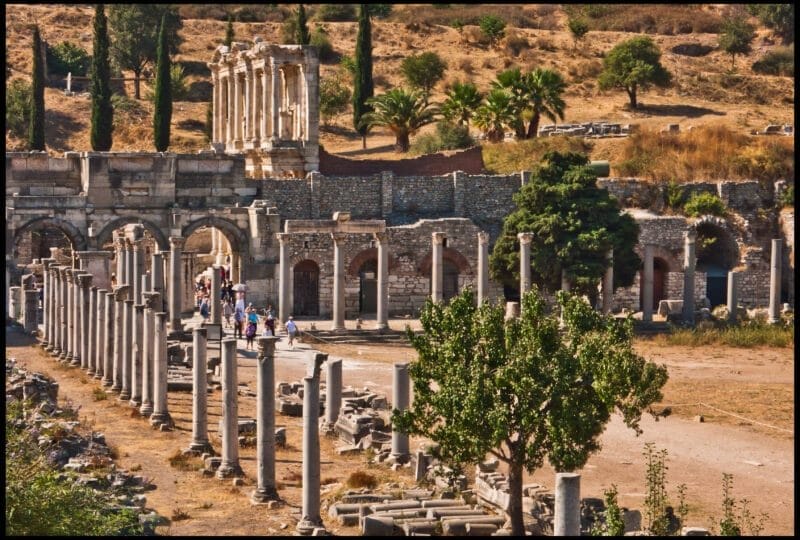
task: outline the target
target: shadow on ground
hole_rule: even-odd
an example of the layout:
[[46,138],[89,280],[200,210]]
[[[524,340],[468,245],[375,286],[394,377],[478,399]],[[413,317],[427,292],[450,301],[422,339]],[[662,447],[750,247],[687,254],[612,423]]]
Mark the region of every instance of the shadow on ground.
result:
[[703,107],[698,107],[690,105],[657,104],[649,105],[641,104],[636,110],[638,112],[658,116],[684,116],[690,118],[697,118],[707,115],[726,116],[726,113]]

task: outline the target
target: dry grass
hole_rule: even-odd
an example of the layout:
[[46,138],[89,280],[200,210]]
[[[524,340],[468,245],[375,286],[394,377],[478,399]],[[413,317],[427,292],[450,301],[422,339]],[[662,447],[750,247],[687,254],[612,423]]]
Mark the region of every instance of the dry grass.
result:
[[359,470],[357,470],[349,475],[346,481],[346,486],[353,488],[363,488],[374,489],[378,484],[378,479],[372,474]]
[[539,163],[545,153],[552,150],[564,152],[566,151],[586,153],[591,153],[591,144],[588,140],[576,137],[548,137],[512,142],[507,142],[495,144],[483,144],[483,158],[486,169],[497,174],[508,174],[525,170],[530,170]]

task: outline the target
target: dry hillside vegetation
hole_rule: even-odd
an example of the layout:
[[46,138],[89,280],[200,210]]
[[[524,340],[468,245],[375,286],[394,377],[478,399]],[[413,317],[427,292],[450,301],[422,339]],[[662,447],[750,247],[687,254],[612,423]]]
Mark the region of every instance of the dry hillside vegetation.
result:
[[[565,24],[568,15],[558,5],[449,5],[441,9],[426,5],[396,5],[388,19],[373,19],[374,75],[376,94],[404,84],[399,66],[407,56],[433,50],[448,63],[444,78],[433,90],[432,102],[442,102],[447,86],[456,81],[472,81],[484,92],[499,71],[518,66],[524,71],[545,67],[557,69],[567,80],[565,122],[604,120],[636,124],[656,132],[667,123],[678,123],[684,131],[691,126],[721,126],[743,136],[771,124],[794,123],[794,78],[760,75],[750,70],[753,63],[780,45],[769,30],[759,25],[751,54],[736,57],[736,72],[730,72],[730,56],[717,48],[717,31],[724,6],[653,5],[616,7],[589,21],[591,30],[577,48]],[[185,66],[189,99],[175,103],[170,151],[193,153],[207,146],[203,132],[207,102],[211,96],[210,73],[206,64],[225,33],[223,6],[183,5],[182,16],[206,16],[220,19],[184,18],[181,33],[184,41],[174,61]],[[12,78],[30,78],[30,24],[37,23],[44,38],[52,45],[67,40],[91,52],[93,9],[86,5],[9,5],[6,10],[7,56]],[[618,43],[633,36],[636,31],[648,31],[662,51],[662,62],[673,75],[674,84],[668,89],[653,89],[640,94],[640,109],[630,111],[624,91],[599,92],[597,82],[604,55]],[[89,149],[90,100],[85,94],[67,98],[63,93],[63,80],[46,89],[46,143],[52,152]],[[369,135],[365,151],[353,129],[350,111],[336,118],[332,128],[321,130],[320,140],[326,150],[353,158],[400,158],[391,148],[395,138],[380,128]],[[148,100],[121,99],[117,104],[113,151],[152,151],[152,105]],[[235,39],[247,41],[258,35],[267,41],[281,42],[282,18],[292,11],[289,7],[231,7],[241,20],[262,16],[271,22],[235,22]],[[320,6],[310,8],[310,31],[322,24],[337,55],[354,55],[357,22],[316,22],[313,12]],[[604,139],[587,146],[593,159],[611,159],[614,166],[636,157],[636,143],[625,139]],[[479,16],[495,13],[507,21],[506,35],[496,47],[490,47],[476,23]],[[695,167],[692,163],[650,177],[677,176],[676,180],[702,178],[704,174],[731,174],[723,167]],[[321,77],[329,77],[342,69],[337,63],[322,64]],[[5,135],[8,149],[22,149],[23,142]],[[688,56],[686,49],[705,52],[700,56]],[[778,144],[791,149],[790,138]],[[145,82],[143,96],[152,88]],[[132,82],[125,89],[132,96]],[[499,153],[513,152],[509,147]]]

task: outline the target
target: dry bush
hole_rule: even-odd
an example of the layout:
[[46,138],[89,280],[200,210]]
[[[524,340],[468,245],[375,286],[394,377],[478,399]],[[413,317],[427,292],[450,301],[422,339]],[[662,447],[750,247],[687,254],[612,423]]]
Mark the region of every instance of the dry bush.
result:
[[378,484],[378,479],[373,475],[363,471],[357,470],[349,475],[346,481],[346,486],[353,488],[363,488],[374,489]]
[[494,69],[494,65],[491,57],[485,57],[482,62],[481,67],[485,69]]
[[536,28],[536,20],[527,13],[524,4],[459,4],[459,6],[442,4],[438,5],[421,4],[413,5],[406,5],[403,9],[394,9],[387,21],[398,22],[416,21],[421,24],[450,26],[455,19],[459,20],[465,25],[477,25],[480,18],[487,14],[487,7],[491,7],[491,13],[504,19],[509,27]]
[[599,75],[603,68],[602,61],[596,60],[582,61],[571,64],[568,68],[567,72],[572,77],[575,82],[583,81],[586,79],[594,79]]
[[670,35],[692,33],[718,33],[720,29],[721,19],[718,15],[703,10],[701,5],[649,4],[595,4],[586,6],[585,11],[590,29],[594,30],[665,34]]
[[490,40],[481,30],[478,26],[471,25],[467,26],[464,26],[460,34],[462,43],[479,48],[487,48],[490,44]]
[[538,37],[534,43],[536,48],[550,52],[553,52],[557,50],[557,47],[554,42],[547,38],[543,37]]
[[592,143],[581,137],[558,137],[538,137],[533,139],[493,144],[485,144],[482,148],[482,155],[487,171],[496,174],[509,174],[525,170],[530,170],[540,162],[545,153],[549,151],[574,152],[589,154],[592,148]]
[[466,74],[470,74],[474,73],[474,67],[471,58],[467,57],[461,59],[457,65],[460,70]]
[[528,39],[524,36],[516,32],[511,32],[500,43],[500,49],[504,55],[515,57],[519,56],[522,51],[528,49],[530,46]]

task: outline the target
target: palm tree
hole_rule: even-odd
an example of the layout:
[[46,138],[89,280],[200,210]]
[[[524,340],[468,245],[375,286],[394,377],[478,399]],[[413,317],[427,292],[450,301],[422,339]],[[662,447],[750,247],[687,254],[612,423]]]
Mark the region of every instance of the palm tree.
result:
[[386,127],[396,136],[395,150],[399,152],[408,152],[410,144],[410,136],[414,134],[422,127],[434,122],[439,112],[435,106],[428,103],[424,94],[419,91],[407,91],[401,88],[396,88],[385,93],[368,99],[367,102],[374,110],[362,116],[362,123],[365,127],[382,126]]
[[490,92],[485,101],[476,111],[474,119],[475,125],[484,131],[487,139],[491,142],[501,142],[505,134],[505,128],[514,124],[517,119],[512,96],[504,90],[497,88]]
[[449,121],[457,121],[458,125],[469,125],[469,122],[481,102],[483,97],[474,84],[469,82],[465,83],[456,82],[447,92],[447,98],[442,106],[442,115]]
[[550,69],[537,68],[526,76],[526,86],[528,91],[529,107],[532,112],[526,138],[537,137],[540,118],[544,115],[556,123],[557,118],[563,121],[566,104],[561,97],[566,87],[566,83],[558,72]]
[[513,128],[517,139],[523,139],[526,137],[525,124],[523,117],[523,113],[527,107],[528,99],[528,91],[526,82],[526,78],[521,72],[519,68],[514,68],[502,72],[497,75],[497,79],[490,84],[492,88],[506,91],[510,98],[510,103],[514,113],[515,119],[508,125]]

